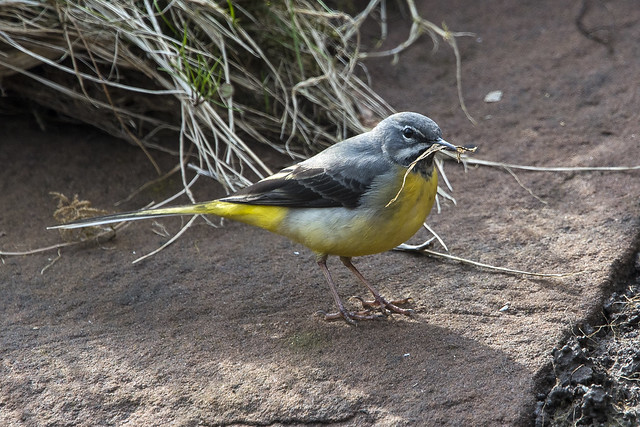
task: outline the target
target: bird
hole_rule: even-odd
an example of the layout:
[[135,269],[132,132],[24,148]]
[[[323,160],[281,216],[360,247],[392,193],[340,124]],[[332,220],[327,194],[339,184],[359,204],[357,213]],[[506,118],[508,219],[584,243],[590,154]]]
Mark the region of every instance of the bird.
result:
[[[323,312],[325,320],[344,319],[347,323],[355,324],[359,321],[383,318],[395,313],[410,316],[414,310],[401,307],[411,299],[387,300],[369,282],[352,263],[352,258],[380,253],[389,250],[406,241],[420,229],[432,209],[437,193],[438,180],[433,158],[440,149],[461,152],[468,148],[454,145],[443,139],[440,127],[431,119],[419,113],[403,112],[390,115],[370,130],[337,143],[307,159],[284,169],[230,195],[211,201],[181,206],[154,208],[83,219],[48,228],[69,229],[166,216],[203,214],[214,215],[252,225],[286,237],[307,247],[312,251],[328,285],[337,309],[334,313]],[[327,266],[328,256],[337,256],[341,261],[373,295],[373,301],[359,298],[363,306],[361,310],[349,311],[338,294],[337,287]]]

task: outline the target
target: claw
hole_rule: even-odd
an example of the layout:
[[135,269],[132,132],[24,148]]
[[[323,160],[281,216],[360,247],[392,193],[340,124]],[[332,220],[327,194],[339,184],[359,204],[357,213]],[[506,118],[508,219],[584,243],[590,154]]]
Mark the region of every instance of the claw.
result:
[[367,301],[360,297],[356,297],[362,304],[364,310],[353,312],[347,310],[339,296],[335,285],[326,264],[327,254],[320,254],[316,260],[323,273],[331,291],[335,303],[338,308],[337,312],[333,313],[319,312],[324,316],[324,320],[328,321],[344,319],[349,324],[356,325],[358,320],[375,320],[387,317],[393,313],[402,314],[408,316],[412,315],[415,311],[397,306],[412,302],[411,298],[388,301],[383,298],[376,289],[371,286],[351,262],[351,258],[342,256],[340,258],[344,265],[350,269],[353,273],[370,291],[374,297],[374,301]]
[[359,300],[363,307],[369,309],[379,309],[386,317],[392,313],[402,314],[408,316],[414,315],[414,310],[410,309],[406,309],[398,306],[410,303],[413,301],[412,298],[408,297],[403,299],[387,301],[381,297],[375,300],[366,300],[359,296],[352,297]]
[[375,320],[382,319],[383,316],[376,314],[371,314],[371,312],[367,310],[364,311],[352,312],[347,311],[343,312],[339,312],[329,313],[322,311],[317,312],[322,315],[325,321],[343,320],[352,325],[357,325],[357,321],[362,320]]

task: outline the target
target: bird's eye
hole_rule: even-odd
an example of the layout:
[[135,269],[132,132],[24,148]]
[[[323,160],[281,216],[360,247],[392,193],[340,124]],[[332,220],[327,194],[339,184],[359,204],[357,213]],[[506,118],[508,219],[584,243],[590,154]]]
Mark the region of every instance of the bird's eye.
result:
[[415,134],[415,132],[413,128],[409,127],[405,127],[402,131],[403,136],[408,139],[412,139]]

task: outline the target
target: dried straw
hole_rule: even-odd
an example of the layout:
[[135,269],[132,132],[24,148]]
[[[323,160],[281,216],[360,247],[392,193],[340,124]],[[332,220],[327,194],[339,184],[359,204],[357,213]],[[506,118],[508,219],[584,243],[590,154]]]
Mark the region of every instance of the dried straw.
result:
[[271,172],[247,141],[257,141],[296,158],[304,157],[354,133],[363,132],[363,117],[373,122],[394,111],[359,76],[358,61],[371,56],[395,56],[418,38],[422,32],[441,37],[455,48],[455,37],[466,34],[441,29],[418,16],[413,0],[406,0],[412,19],[410,38],[395,49],[382,52],[362,52],[360,28],[373,13],[381,13],[383,23],[386,19],[385,1],[371,0],[363,11],[354,17],[327,7],[323,2],[310,0],[273,2],[254,1],[156,0],[56,0],[45,2],[30,0],[8,0],[0,3],[0,77],[10,91],[137,143],[152,157],[147,148],[155,148],[152,137],[165,128],[178,132],[180,164],[186,194],[193,200],[189,188],[195,180],[187,179],[186,166],[190,162],[219,181],[230,191],[249,183],[247,176],[262,177]]

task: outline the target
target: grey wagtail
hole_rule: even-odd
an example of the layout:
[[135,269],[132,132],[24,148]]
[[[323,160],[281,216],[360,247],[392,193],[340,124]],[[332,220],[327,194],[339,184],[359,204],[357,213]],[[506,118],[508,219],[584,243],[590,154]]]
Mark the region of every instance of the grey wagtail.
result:
[[[338,312],[324,315],[327,320],[342,318],[349,322],[379,318],[380,314],[372,310],[379,310],[384,316],[394,313],[409,315],[413,310],[398,307],[409,300],[387,301],[369,283],[351,262],[352,257],[374,254],[389,250],[406,241],[422,226],[434,203],[437,190],[437,175],[434,165],[434,154],[441,149],[461,151],[466,150],[443,140],[441,130],[432,119],[417,113],[404,112],[391,115],[370,131],[339,142],[307,160],[286,168],[227,197],[193,205],[142,210],[81,220],[49,228],[75,228],[172,215],[211,214],[250,224],[287,237],[306,246],[312,250],[330,288]],[[363,311],[351,312],[345,308],[326,264],[328,255],[338,255],[342,262],[373,295],[374,301],[363,301]]]

